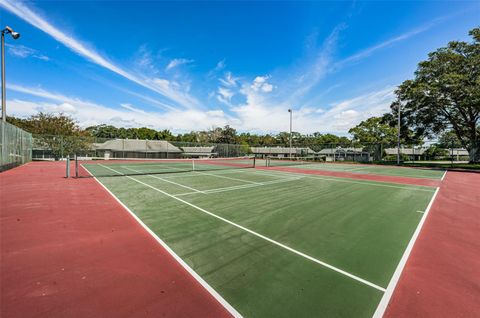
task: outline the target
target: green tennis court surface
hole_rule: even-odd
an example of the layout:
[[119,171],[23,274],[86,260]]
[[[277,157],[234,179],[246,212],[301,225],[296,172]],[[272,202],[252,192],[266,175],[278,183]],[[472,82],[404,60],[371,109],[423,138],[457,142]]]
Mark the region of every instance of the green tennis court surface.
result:
[[[161,239],[232,306],[245,317],[371,317],[375,310],[418,224],[434,193],[435,188],[322,177],[251,169],[227,169],[181,173],[141,175],[143,167],[129,162],[114,166],[84,165],[94,176],[107,169],[120,177],[101,177],[97,179],[134,213]],[[122,176],[129,169],[135,170],[140,175]],[[145,167],[147,173],[152,167]]]
[[[396,167],[388,166],[355,164],[333,163],[316,162],[297,160],[290,160],[286,158],[278,159],[271,158],[269,161],[269,167],[289,167],[302,169],[335,171],[356,173],[365,174],[373,174],[389,176],[394,176],[418,178],[441,179],[445,171],[444,169],[432,169],[412,168]],[[258,160],[258,165],[266,165],[266,161]]]

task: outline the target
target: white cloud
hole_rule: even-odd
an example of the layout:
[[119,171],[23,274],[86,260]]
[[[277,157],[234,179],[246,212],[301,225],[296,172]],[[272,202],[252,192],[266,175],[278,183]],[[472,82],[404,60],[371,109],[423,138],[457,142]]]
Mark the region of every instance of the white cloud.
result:
[[257,92],[258,91],[266,92],[267,93],[272,92],[274,86],[266,81],[271,77],[268,75],[266,76],[257,76],[254,80],[251,86],[252,89]]
[[166,70],[170,70],[171,69],[179,66],[182,65],[194,62],[194,60],[181,58],[176,58],[178,59],[172,59],[169,63],[166,68]]
[[39,97],[40,100],[13,99],[8,101],[9,113],[15,116],[24,117],[30,116],[36,114],[40,111],[54,113],[64,113],[72,116],[83,127],[101,124],[108,124],[120,127],[138,127],[145,126],[157,129],[169,129],[176,133],[181,132],[187,132],[193,130],[204,130],[216,126],[222,126],[234,122],[234,119],[227,115],[221,110],[215,110],[205,111],[189,109],[185,110],[173,110],[162,113],[151,111],[145,111],[126,103],[120,104],[121,108],[114,108],[81,99],[47,91],[42,89],[23,87],[15,85],[8,85],[9,89],[29,95]]
[[40,53],[36,50],[32,48],[27,47],[27,46],[15,44],[16,45],[10,44],[6,44],[7,49],[8,47],[8,52],[12,55],[17,56],[15,57],[26,58],[31,57],[46,61],[50,61],[49,57]]
[[190,96],[186,93],[169,87],[167,91],[158,88],[155,84],[155,79],[151,79],[144,76],[138,76],[131,73],[110,61],[92,48],[78,40],[74,37],[65,33],[60,30],[37,13],[33,11],[23,3],[10,0],[2,0],[0,3],[1,6],[52,37],[79,55],[98,65],[107,69],[121,76],[142,86],[168,98],[180,105],[187,108],[199,107],[199,102],[194,98]]

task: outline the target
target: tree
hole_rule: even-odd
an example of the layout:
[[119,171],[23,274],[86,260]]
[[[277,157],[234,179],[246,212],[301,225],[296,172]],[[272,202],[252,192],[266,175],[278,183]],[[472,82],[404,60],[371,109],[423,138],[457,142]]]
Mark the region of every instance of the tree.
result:
[[236,130],[228,125],[224,126],[226,127],[220,128],[222,127],[215,128],[209,131],[210,137],[210,142],[219,143],[232,144],[236,143],[237,139],[237,135]]
[[352,128],[348,132],[353,135],[353,140],[361,143],[374,144],[391,144],[396,142],[397,138],[397,129],[389,126],[388,124],[384,123],[382,117],[371,117]]
[[103,124],[104,125],[91,126],[86,128],[86,131],[91,135],[95,137],[102,138],[117,138],[118,136],[118,128],[115,127],[111,125],[107,125]]
[[426,157],[430,159],[435,159],[439,157],[443,157],[448,156],[448,150],[440,147],[436,145],[432,145],[422,154]]
[[454,131],[447,131],[441,135],[438,141],[437,145],[442,148],[461,148],[462,146],[460,141],[457,137]]
[[418,137],[430,137],[449,130],[453,131],[463,147],[469,151],[470,162],[480,162],[480,128],[479,124],[480,114],[480,28],[475,28],[469,32],[473,39],[471,43],[455,41],[449,43],[447,47],[441,48],[429,54],[428,60],[420,62],[416,71],[414,80],[405,80],[395,92],[398,98],[391,105],[392,112],[396,114],[401,104],[401,116]]
[[33,134],[34,138],[35,146],[51,150],[56,159],[82,151],[89,150],[92,140],[89,139],[87,134],[83,132],[72,118],[63,114],[56,115],[41,112],[26,119],[11,118],[10,121],[25,130]]

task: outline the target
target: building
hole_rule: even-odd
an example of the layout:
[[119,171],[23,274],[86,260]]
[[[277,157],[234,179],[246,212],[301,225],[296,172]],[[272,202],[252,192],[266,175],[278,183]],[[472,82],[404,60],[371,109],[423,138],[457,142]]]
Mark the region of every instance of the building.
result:
[[122,139],[115,139],[100,143],[94,143],[93,146],[97,156],[105,157],[105,159],[112,158],[177,158],[181,157],[182,150],[167,141],[153,140],[144,140]]
[[347,148],[338,147],[336,148],[325,148],[316,153],[317,155],[325,159],[325,161],[345,161],[364,162],[368,162],[373,161],[369,152],[363,151],[363,148],[351,148],[353,147]]
[[317,153],[309,148],[303,148],[291,147],[293,148],[285,147],[250,147],[250,151],[258,157],[266,158],[264,157],[288,157],[292,156],[299,157],[313,156]]
[[214,153],[214,146],[211,146],[207,147],[180,147],[183,151],[182,156],[186,158],[207,158],[216,157],[217,153]]
[[[415,161],[425,159],[423,155],[428,148],[400,148],[400,154],[403,158],[408,157],[408,160]],[[384,151],[386,156],[397,156],[398,151],[397,149],[399,148],[385,148]]]
[[[429,157],[425,152],[429,149],[422,146],[422,148],[400,148],[400,153],[402,157],[407,156],[411,161],[428,160],[439,160],[469,161],[469,154],[466,149],[458,148],[449,149],[444,147],[444,154],[433,157]],[[384,153],[388,156],[397,156],[397,148],[386,148]]]

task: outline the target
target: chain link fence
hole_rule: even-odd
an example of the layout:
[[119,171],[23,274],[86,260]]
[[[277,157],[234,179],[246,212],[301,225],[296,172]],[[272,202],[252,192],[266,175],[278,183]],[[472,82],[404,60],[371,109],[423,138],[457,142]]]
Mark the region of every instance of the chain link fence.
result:
[[86,136],[68,136],[34,135],[33,156],[34,160],[60,160],[75,155],[86,158],[147,158],[152,159],[159,158],[191,158],[214,157],[225,158],[246,156],[251,154],[249,147],[245,145],[189,142],[154,140],[118,139],[99,138]]
[[0,121],[0,133],[1,135],[0,140],[1,144],[0,149],[0,172],[28,162],[32,160],[32,146],[33,140],[31,134],[9,123]]
[[361,143],[352,141],[348,142],[316,144],[312,143],[294,143],[291,150],[286,144],[267,145],[229,144],[151,140],[98,138],[86,136],[57,136],[35,135],[33,145],[33,160],[57,160],[75,155],[87,158],[189,158],[215,157],[223,158],[253,155],[260,158],[271,157],[313,157],[320,161],[333,162],[341,161],[350,162],[372,162],[383,163],[396,162],[399,153],[400,159],[404,163],[432,161],[469,162],[469,151],[453,144],[448,147],[442,146],[438,140],[426,140],[419,144],[402,144],[399,151],[396,144],[380,143]]

